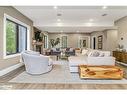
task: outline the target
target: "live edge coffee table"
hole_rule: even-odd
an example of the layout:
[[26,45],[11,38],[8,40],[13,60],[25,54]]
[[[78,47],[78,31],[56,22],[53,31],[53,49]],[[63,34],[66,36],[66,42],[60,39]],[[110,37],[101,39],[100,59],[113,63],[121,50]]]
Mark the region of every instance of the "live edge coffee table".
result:
[[79,74],[81,79],[122,79],[123,77],[123,71],[120,67],[116,66],[93,66],[79,65]]

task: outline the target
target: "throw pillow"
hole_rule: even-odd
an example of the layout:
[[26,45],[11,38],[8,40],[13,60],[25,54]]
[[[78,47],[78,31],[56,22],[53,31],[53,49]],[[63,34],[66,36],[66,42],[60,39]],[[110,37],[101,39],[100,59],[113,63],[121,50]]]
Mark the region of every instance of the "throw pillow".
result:
[[110,55],[110,51],[103,51],[104,55],[104,56],[109,57]]
[[101,50],[100,53],[99,57],[104,57],[105,55]]
[[93,50],[88,50],[86,54],[88,56],[90,56],[92,51]]
[[70,49],[71,48],[66,48],[66,51],[69,51]]
[[86,55],[88,51],[89,50],[83,49],[82,51],[82,55]]
[[56,48],[56,51],[60,51],[60,48]]
[[70,48],[70,50],[72,53],[74,49],[72,48]]
[[94,57],[98,57],[100,54],[100,52],[96,50],[92,51],[91,52],[88,56]]
[[56,51],[56,48],[52,48],[53,51]]

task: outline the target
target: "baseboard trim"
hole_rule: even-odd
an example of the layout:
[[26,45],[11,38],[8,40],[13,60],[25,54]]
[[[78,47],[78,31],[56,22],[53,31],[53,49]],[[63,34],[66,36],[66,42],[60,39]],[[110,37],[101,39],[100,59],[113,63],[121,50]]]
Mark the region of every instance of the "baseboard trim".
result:
[[0,76],[2,76],[18,68],[24,65],[23,63],[18,63],[18,64],[11,66],[2,70],[0,70]]
[[116,61],[118,65],[119,64],[120,64],[124,66],[127,66],[127,64],[125,63],[120,62]]

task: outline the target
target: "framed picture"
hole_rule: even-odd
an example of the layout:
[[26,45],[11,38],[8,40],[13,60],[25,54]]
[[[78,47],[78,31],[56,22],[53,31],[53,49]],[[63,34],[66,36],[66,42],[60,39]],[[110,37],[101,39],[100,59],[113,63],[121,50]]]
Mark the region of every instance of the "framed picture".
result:
[[98,49],[102,49],[103,43],[103,36],[101,35],[99,36],[98,37]]
[[82,42],[84,48],[85,46],[86,48],[86,40],[83,40],[83,44]]
[[98,43],[98,49],[102,49],[102,43]]
[[102,37],[104,36],[100,35],[102,36],[98,36],[98,42],[102,42]]

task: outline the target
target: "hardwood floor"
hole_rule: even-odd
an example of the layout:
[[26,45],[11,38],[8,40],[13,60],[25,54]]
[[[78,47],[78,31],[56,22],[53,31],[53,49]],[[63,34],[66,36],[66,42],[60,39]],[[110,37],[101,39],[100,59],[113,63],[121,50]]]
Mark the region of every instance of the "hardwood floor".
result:
[[123,84],[125,85],[119,84],[38,84],[24,83],[0,83],[0,89],[110,89],[108,90],[117,89],[123,89],[121,90],[126,89],[127,89],[127,85]]
[[20,67],[20,68],[12,72],[11,72],[4,76],[0,77],[0,89],[110,89],[108,90],[115,89],[120,89],[124,90],[122,89],[127,89],[127,84],[52,84],[54,83],[50,84],[43,84],[27,83],[9,83],[8,81],[15,77],[24,71],[24,67]]

